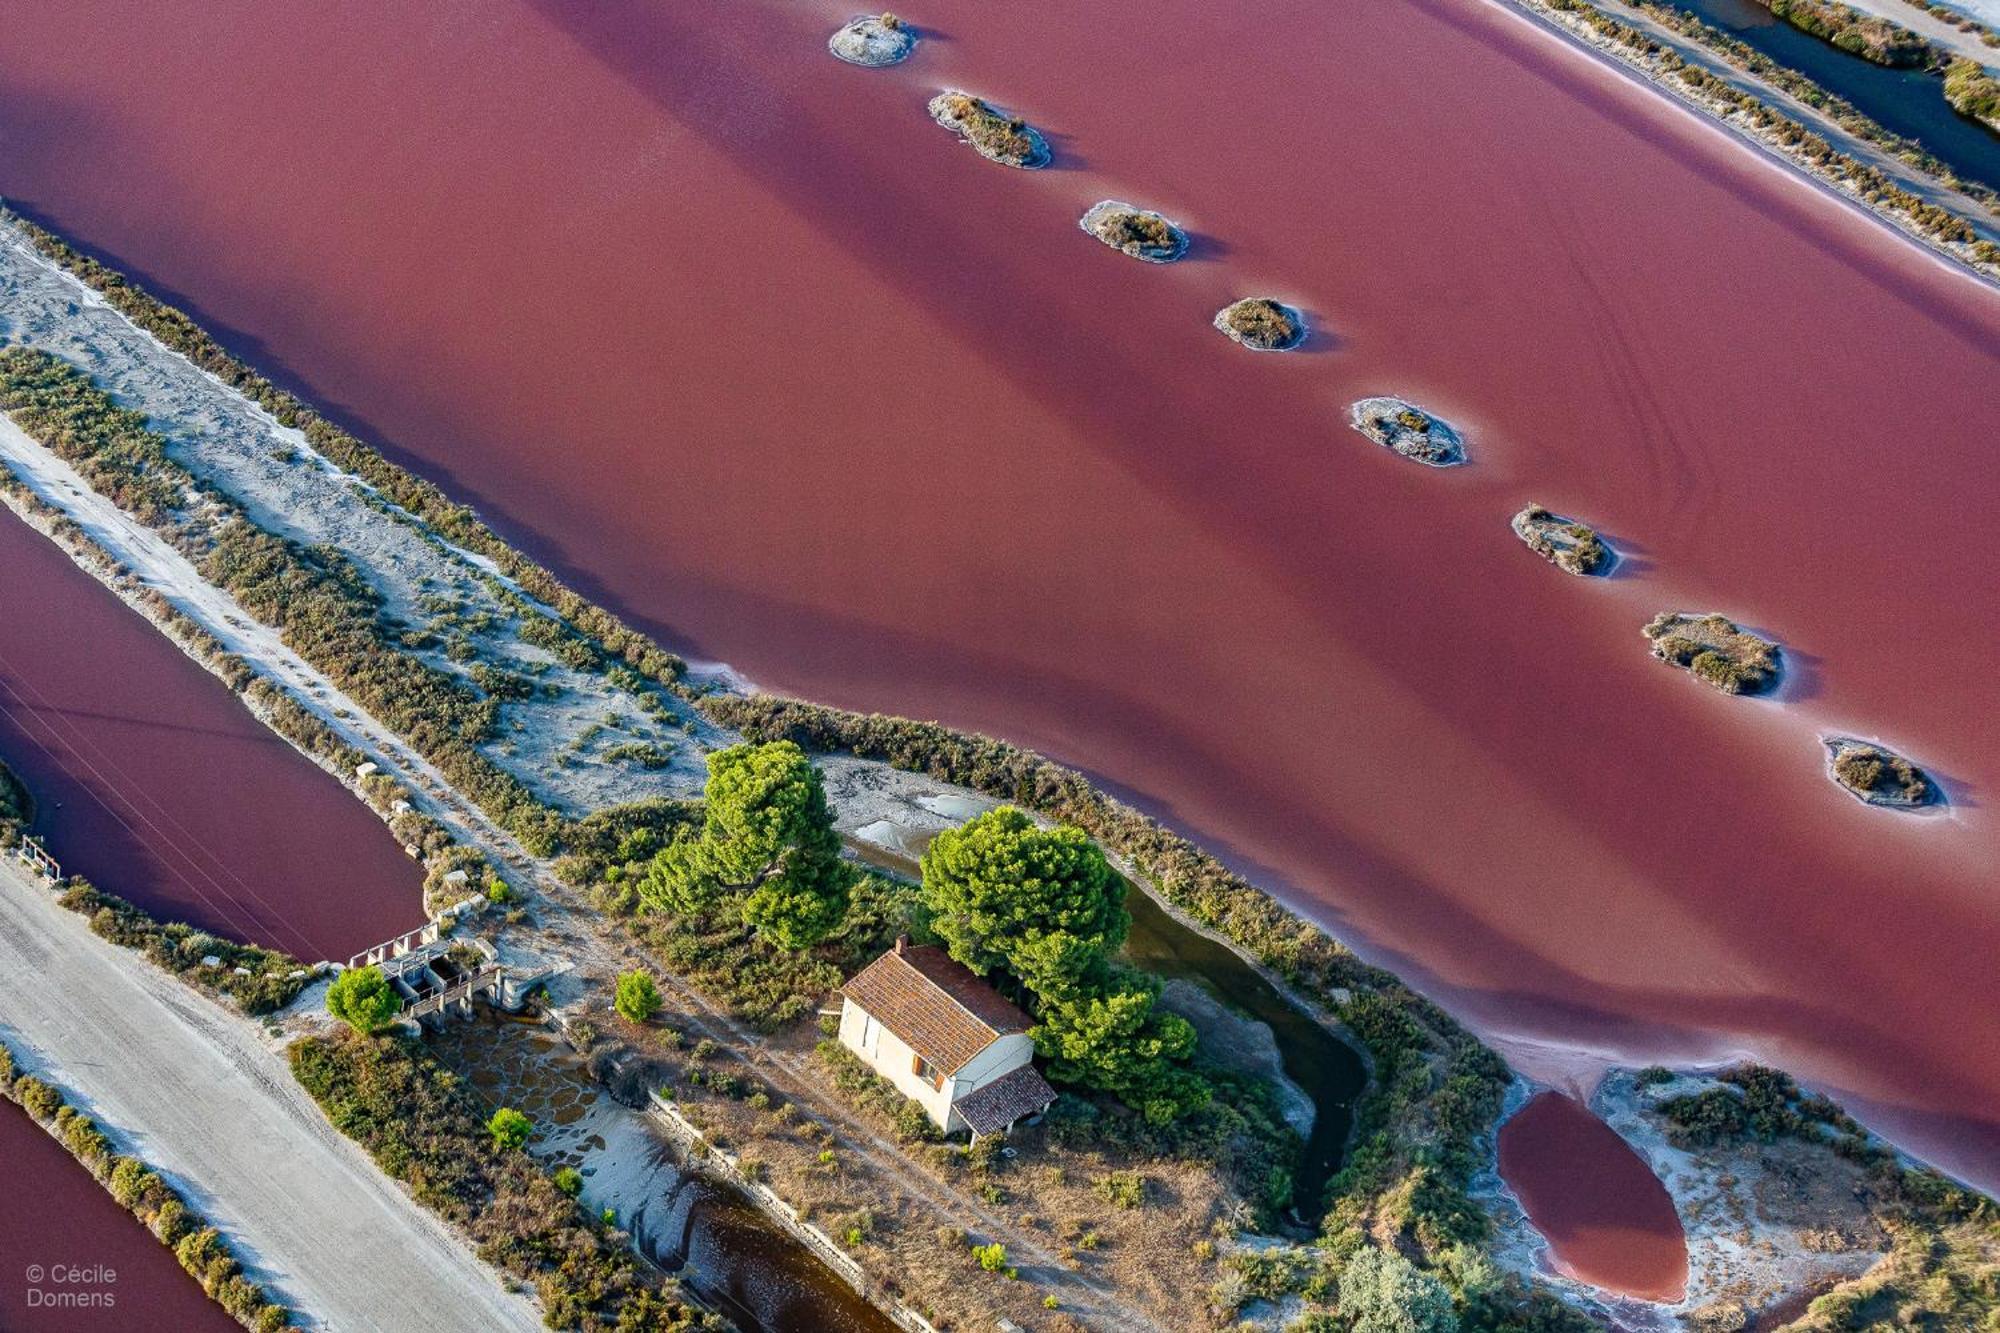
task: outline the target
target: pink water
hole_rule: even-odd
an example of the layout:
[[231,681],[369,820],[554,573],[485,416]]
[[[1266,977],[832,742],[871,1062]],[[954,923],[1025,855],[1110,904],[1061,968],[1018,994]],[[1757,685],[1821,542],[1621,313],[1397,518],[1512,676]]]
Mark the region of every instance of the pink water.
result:
[[1556,1265],[1570,1276],[1608,1290],[1646,1300],[1678,1303],[1684,1295],[1689,1266],[1684,1232],[1671,1197],[1650,1168],[1623,1138],[1576,1100],[1559,1093],[1541,1093],[1503,1124],[1497,1139],[1500,1175],[1520,1198],[1531,1221],[1549,1241]]
[[422,922],[421,871],[363,804],[258,722],[224,686],[14,515],[0,510],[0,755],[37,798],[35,829],[67,874],[78,874],[166,920],[186,921],[216,933],[289,951],[303,960],[341,959]]
[[[1256,10],[1162,0],[1135,26],[1124,9],[928,3],[916,58],[891,72],[837,65],[822,44],[848,10],[827,0],[694,7],[647,0],[161,6],[85,0],[13,15],[0,64],[0,193],[186,302],[236,345],[467,498],[582,585],[694,654],[727,659],[767,686],[992,730],[1103,774],[1449,1004],[1535,1073],[1582,1050],[1642,1061],[1752,1053],[1787,1066],[1951,1167],[2000,1184],[1999,674],[1993,670],[2000,548],[2000,297],[1489,0],[1279,0]],[[1728,700],[1649,660],[1637,628],[1666,608],[1721,609],[1785,641],[1792,680],[1780,701]],[[1822,730],[1878,734],[1933,767],[1955,795],[1949,817],[1919,820],[1861,808],[1821,774]],[[1018,108],[1050,132],[1058,165],[1033,176],[984,163],[927,121],[923,101],[958,84]],[[1344,429],[1347,401],[1403,392],[1464,426],[1474,463],[1446,474],[1402,463]],[[1596,522],[1632,558],[1607,584],[1569,579],[1523,550],[1505,520],[1530,499]],[[1106,195],[1163,208],[1196,232],[1194,254],[1169,270],[1127,262],[1076,231],[1076,216]],[[1242,294],[1274,294],[1308,310],[1316,334],[1297,355],[1247,354],[1207,327],[1213,309]]]

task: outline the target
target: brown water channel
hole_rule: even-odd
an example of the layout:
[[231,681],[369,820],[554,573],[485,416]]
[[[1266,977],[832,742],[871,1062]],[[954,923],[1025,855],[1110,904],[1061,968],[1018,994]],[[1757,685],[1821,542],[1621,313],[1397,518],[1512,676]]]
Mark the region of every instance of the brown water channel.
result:
[[[1991,670],[2000,560],[2000,296],[1507,5],[1486,0],[1280,0],[1257,8],[1162,0],[1146,10],[928,0],[916,57],[887,72],[841,66],[823,48],[849,8],[822,0],[691,6],[648,0],[364,0],[336,6],[78,0],[11,13],[0,65],[0,193],[189,304],[234,344],[484,510],[531,549],[675,644],[806,696],[985,728],[1105,775],[1530,1062],[1715,1060],[1743,1050],[1792,1069],[1943,1165],[2000,1185],[2000,900],[2000,674]],[[1726,699],[1649,660],[1638,627],[1664,609],[1723,610],[1784,640],[1791,674],[1777,700]],[[1823,777],[1820,735],[1876,734],[1931,766],[1954,799],[1936,819],[1865,810]],[[992,96],[1049,131],[1056,165],[1032,174],[986,163],[930,123],[924,101],[945,84]],[[1345,429],[1346,403],[1386,391],[1409,395],[1467,430],[1472,464],[1447,474],[1409,465]],[[1570,580],[1521,548],[1505,519],[1530,500],[1597,522],[1628,557],[1613,580]],[[1195,233],[1189,257],[1166,269],[1129,262],[1076,230],[1083,209],[1108,196],[1165,208]],[[1315,333],[1297,354],[1249,354],[1208,327],[1219,305],[1255,293],[1301,305]]]
[[890,1333],[896,1326],[797,1243],[777,1230],[733,1189],[684,1168],[672,1141],[641,1113],[621,1106],[591,1078],[583,1059],[547,1027],[497,1014],[482,1007],[474,1020],[450,1022],[429,1038],[430,1047],[490,1104],[513,1106],[534,1120],[538,1131],[529,1148],[553,1164],[576,1166],[585,1178],[582,1200],[594,1210],[611,1207],[642,1253],[744,1328],[768,1333]]

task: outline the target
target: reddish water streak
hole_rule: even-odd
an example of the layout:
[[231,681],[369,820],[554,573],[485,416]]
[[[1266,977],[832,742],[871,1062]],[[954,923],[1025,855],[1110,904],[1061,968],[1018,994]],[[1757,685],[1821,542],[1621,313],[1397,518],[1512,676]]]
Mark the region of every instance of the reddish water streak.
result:
[[[0,1101],[0,1162],[5,1163],[13,1206],[0,1209],[0,1329],[12,1333],[103,1333],[107,1330],[142,1326],[195,1333],[229,1333],[240,1328],[180,1267],[173,1254],[110,1197],[78,1162],[14,1103]],[[48,1295],[65,1293],[110,1296],[111,1306],[63,1308],[46,1304]],[[111,1280],[54,1281],[49,1269],[92,1269],[101,1264],[112,1269]],[[39,1283],[28,1280],[31,1263],[45,1270]],[[43,1293],[42,1303],[29,1305],[31,1287]]]
[[166,918],[290,951],[306,961],[347,956],[422,921],[420,873],[364,806],[260,724],[222,685],[11,513],[0,513],[0,757],[22,777],[38,800],[35,828],[65,869]]
[[[1493,1033],[1673,1059],[1748,1049],[1787,1064],[1952,1166],[2000,1184],[2000,910],[1991,886],[2000,857],[2000,675],[1991,670],[1999,562],[2000,298],[1495,3],[1281,0],[1257,11],[1165,0],[1136,28],[1101,6],[1043,11],[933,0],[917,57],[893,71],[857,71],[825,56],[833,0],[698,7],[639,1],[173,7],[88,0],[16,15],[0,63],[0,191],[190,303],[238,343],[453,487],[594,591],[687,648],[799,693],[985,727],[1107,774]],[[1795,668],[1785,703],[1727,700],[1646,659],[1637,627],[1665,607],[1722,608],[1785,639]],[[1867,811],[1823,780],[1818,733],[1875,731],[1936,767],[1960,799],[1947,820]],[[949,83],[1016,105],[1051,132],[1058,168],[1030,175],[984,163],[925,119],[925,97]],[[1346,401],[1402,391],[1466,426],[1474,465],[1443,474],[1404,464],[1344,430]],[[1521,549],[1505,518],[1531,498],[1598,522],[1633,558],[1608,584],[1569,580]],[[1105,195],[1165,208],[1197,233],[1195,253],[1168,270],[1130,263],[1078,233],[1075,217]],[[1246,354],[1206,326],[1224,300],[1261,291],[1304,305],[1318,333],[1299,355]]]
[[1677,1302],[1684,1296],[1688,1267],[1684,1232],[1670,1195],[1642,1158],[1618,1134],[1574,1099],[1558,1093],[1541,1093],[1504,1123],[1498,1136],[1500,1174],[1549,1243],[1561,1272],[1604,1289],[1645,1300]]

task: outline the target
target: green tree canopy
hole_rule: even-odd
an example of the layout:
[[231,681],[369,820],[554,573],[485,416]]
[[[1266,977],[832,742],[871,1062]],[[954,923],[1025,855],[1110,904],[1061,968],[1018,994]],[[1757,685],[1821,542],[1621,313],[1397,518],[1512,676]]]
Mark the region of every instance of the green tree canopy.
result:
[[1338,1306],[1355,1333],[1457,1333],[1458,1321],[1449,1291],[1438,1278],[1419,1269],[1399,1252],[1366,1246],[1351,1258],[1341,1273]]
[[922,859],[922,901],[932,917],[931,926],[952,956],[982,975],[1004,968],[1040,995],[1074,992],[1123,943],[1131,921],[1123,904],[1124,886],[1092,839],[1075,827],[1042,828],[1020,809],[1005,805],[936,836]]
[[1106,968],[1095,986],[1056,997],[1042,996],[1039,1021],[1029,1034],[1055,1080],[1111,1093],[1142,1112],[1150,1123],[1164,1124],[1207,1104],[1212,1092],[1207,1082],[1182,1066],[1195,1050],[1196,1032],[1184,1018],[1156,1009],[1159,986],[1156,978],[1127,968]]
[[634,1023],[646,1023],[657,1013],[663,1002],[656,984],[650,974],[643,970],[636,969],[621,974],[616,981],[614,1007],[618,1013]]
[[326,998],[326,1006],[329,1013],[347,1023],[356,1031],[366,1035],[380,1031],[394,1021],[402,1007],[402,1000],[378,966],[371,966],[346,970],[330,984]]
[[650,908],[687,916],[712,910],[727,896],[737,896],[742,919],[761,935],[784,948],[801,949],[821,940],[844,920],[856,871],[840,859],[840,843],[819,771],[795,743],[782,741],[736,746],[709,754],[703,830],[698,837],[669,844],[654,857],[638,889],[641,902]]

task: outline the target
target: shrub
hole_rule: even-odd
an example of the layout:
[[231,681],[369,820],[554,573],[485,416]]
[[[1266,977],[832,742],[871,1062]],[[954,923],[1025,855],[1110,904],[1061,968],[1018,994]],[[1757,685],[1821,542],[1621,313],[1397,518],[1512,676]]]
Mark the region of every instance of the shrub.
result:
[[345,971],[330,984],[326,998],[327,1011],[360,1034],[371,1035],[393,1023],[402,1010],[402,1000],[379,967],[373,965]]
[[1010,1276],[1016,1276],[1015,1271],[1008,1266],[1006,1246],[998,1241],[984,1245],[972,1245],[971,1254],[982,1270],[989,1272],[1003,1272]]
[[633,970],[621,974],[617,979],[614,1006],[618,1013],[630,1021],[643,1024],[655,1016],[662,1006],[662,997],[651,975],[643,970]]
[[526,1115],[512,1108],[502,1107],[494,1112],[486,1125],[495,1147],[504,1150],[518,1150],[525,1146],[534,1129],[533,1123]]
[[1115,1171],[1100,1177],[1095,1184],[1096,1192],[1107,1201],[1122,1209],[1136,1209],[1143,1203],[1145,1192],[1145,1179],[1135,1171]]
[[583,1178],[580,1172],[573,1167],[564,1166],[553,1173],[553,1181],[562,1192],[574,1198],[580,1195],[583,1185]]

